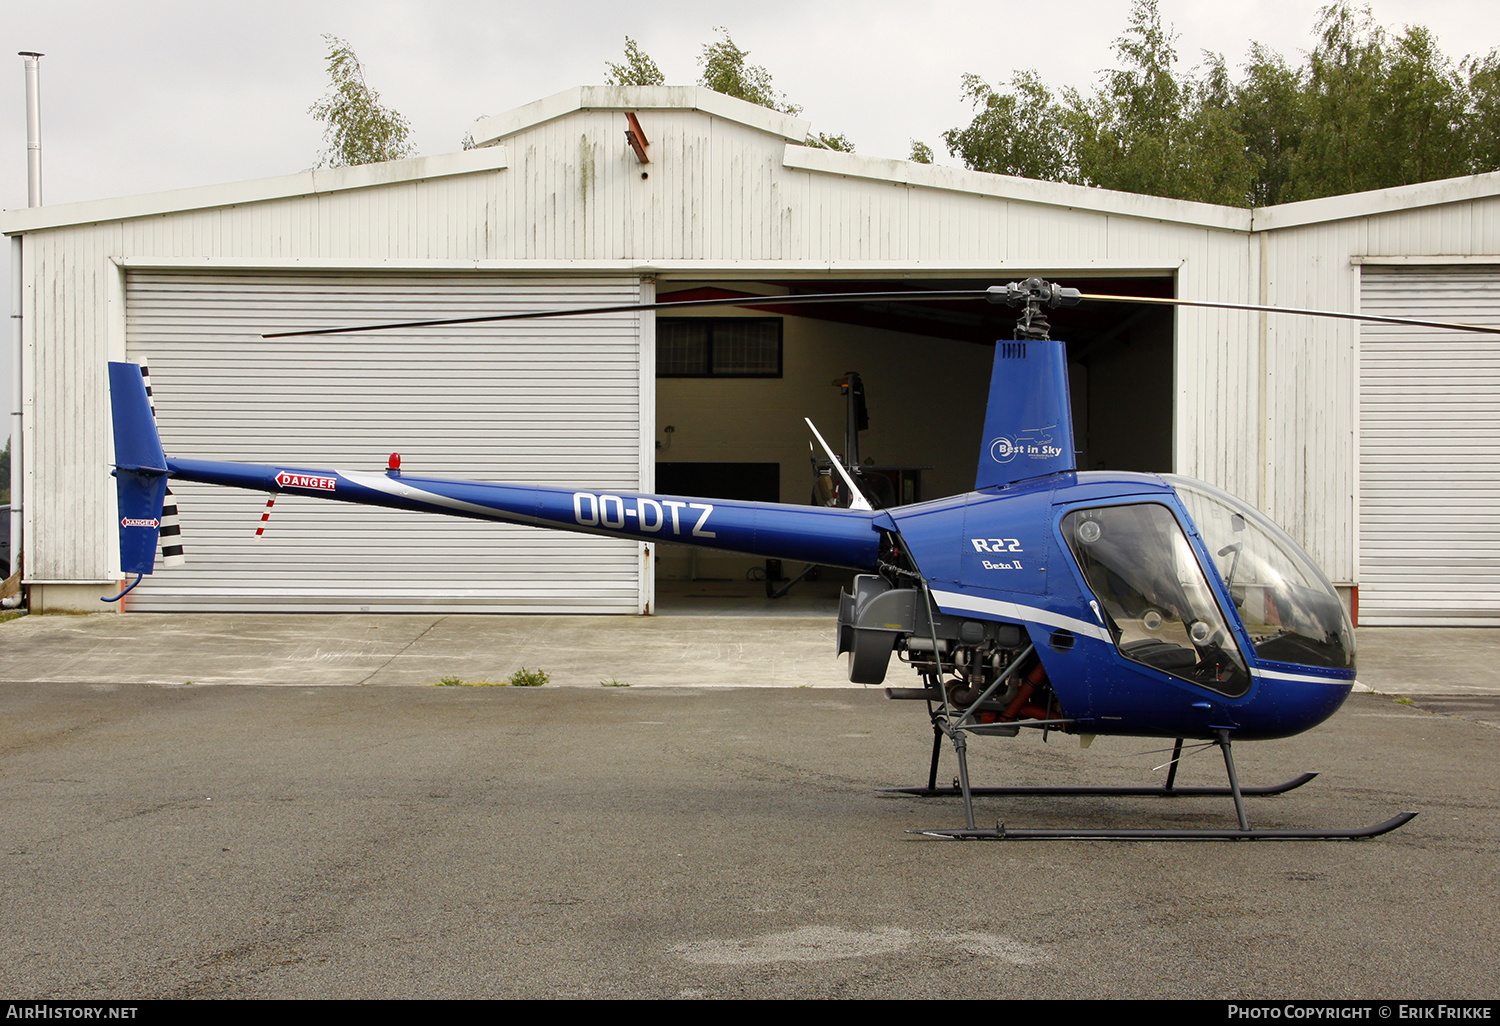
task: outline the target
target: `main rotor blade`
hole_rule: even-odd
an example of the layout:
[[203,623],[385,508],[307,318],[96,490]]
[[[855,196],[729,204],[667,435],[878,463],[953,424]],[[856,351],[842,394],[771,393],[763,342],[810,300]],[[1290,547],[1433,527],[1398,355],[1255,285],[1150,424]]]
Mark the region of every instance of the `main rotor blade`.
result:
[[[735,306],[750,307],[883,302],[925,302],[986,299],[991,302],[1003,302],[1004,290],[999,286],[987,289],[748,296],[703,300],[667,301],[539,311],[278,332],[262,334],[266,339],[355,333],[363,332],[606,314],[640,312],[680,308]],[[1170,298],[1082,293],[1078,298],[1091,301],[1189,307],[1298,315],[1423,327],[1488,334],[1500,334],[1500,327],[1423,319],[1304,308]]]
[[1151,297],[1108,295],[1082,293],[1080,299],[1097,301],[1196,307],[1232,310],[1301,315],[1426,327],[1500,335],[1500,327],[1495,327],[1421,319],[1288,307]]
[[626,304],[468,317],[267,333],[260,336],[267,339],[276,338],[339,334],[372,331],[578,316],[611,313],[641,312],[677,308],[727,306],[774,306],[830,303],[951,301],[986,298],[987,289],[916,292],[884,292],[750,296],[705,300]]

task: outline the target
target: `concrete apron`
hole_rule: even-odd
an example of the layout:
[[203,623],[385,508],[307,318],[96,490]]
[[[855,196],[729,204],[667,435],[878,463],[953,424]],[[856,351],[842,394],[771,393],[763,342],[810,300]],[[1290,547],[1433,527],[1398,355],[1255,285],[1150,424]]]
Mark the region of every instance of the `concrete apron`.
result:
[[[346,685],[432,685],[443,679],[503,683],[521,668],[545,671],[551,685],[596,687],[602,685],[717,687],[849,687],[844,659],[834,655],[834,618],[829,615],[710,615],[657,617],[337,614],[214,614],[128,615],[29,615],[0,625],[0,680],[163,684]],[[1361,689],[1396,695],[1500,695],[1500,630],[1479,628],[1365,628],[1358,633]],[[894,659],[886,683],[914,687],[916,679]]]
[[360,685],[432,685],[448,677],[467,682],[504,682],[522,668],[547,672],[550,685],[595,687],[614,682],[635,686],[752,687],[849,687],[844,661],[834,655],[834,623],[832,617],[746,617],[724,616],[658,617],[327,614],[322,615],[226,614],[116,615],[28,616],[0,625],[0,681],[106,682],[155,684]]

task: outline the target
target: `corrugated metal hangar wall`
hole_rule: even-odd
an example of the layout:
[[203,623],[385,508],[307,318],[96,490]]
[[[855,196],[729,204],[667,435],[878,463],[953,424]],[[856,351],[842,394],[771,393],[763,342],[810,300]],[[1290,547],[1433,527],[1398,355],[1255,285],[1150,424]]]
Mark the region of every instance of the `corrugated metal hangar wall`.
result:
[[[285,325],[638,295],[688,282],[798,285],[879,281],[1004,281],[1036,273],[1067,279],[1163,282],[1180,297],[1354,310],[1383,300],[1438,316],[1443,297],[1399,275],[1464,267],[1480,320],[1496,307],[1484,278],[1500,263],[1500,176],[1248,211],[1007,178],[805,148],[806,123],[697,88],[574,89],[474,126],[478,150],[383,165],[0,215],[0,230],[22,237],[24,533],[34,602],[87,606],[117,581],[105,361],[146,356],[153,363],[167,444],[187,455],[378,467],[393,448],[433,473],[650,488],[659,430],[651,316],[555,328],[433,332],[270,346],[258,334]],[[1426,487],[1380,450],[1380,430],[1404,413],[1381,407],[1380,374],[1409,378],[1431,364],[1398,337],[1394,368],[1376,354],[1384,335],[1337,322],[1188,310],[1175,314],[1157,379],[1168,378],[1171,468],[1215,482],[1258,504],[1303,542],[1337,584],[1365,584],[1364,622],[1500,622],[1500,543],[1451,511],[1496,479],[1465,440],[1483,436],[1472,421],[1441,428],[1414,397],[1403,430],[1479,476],[1472,485],[1449,473]],[[143,584],[136,608],[471,608],[583,611],[648,609],[652,576],[646,554],[632,545],[490,525],[401,523],[395,514],[280,500],[264,539],[254,540],[260,497],[183,494],[193,569]],[[1426,597],[1412,577],[1457,547],[1467,555],[1468,593],[1447,572]],[[624,111],[637,112],[651,142],[644,166],[624,140]],[[1453,367],[1465,391],[1478,389],[1478,355]],[[1130,404],[1101,392],[1097,406],[1128,422]],[[940,406],[940,388],[901,401]],[[1434,537],[1429,551],[1408,542],[1423,532]],[[937,350],[913,342],[914,364]]]
[[[1361,618],[1365,624],[1500,624],[1500,408],[1500,347],[1492,336],[1458,335],[1436,329],[1370,323],[1362,333],[1360,359],[1360,468]],[[1500,268],[1481,266],[1374,266],[1365,266],[1361,281],[1361,310],[1371,313],[1408,317],[1413,310],[1440,310],[1443,317],[1463,323],[1500,326]]]
[[[641,462],[641,422],[652,384],[639,313],[543,321],[520,328],[505,325],[461,326],[309,339],[263,339],[265,331],[471,316],[487,313],[635,303],[641,296],[639,278],[541,280],[481,274],[292,274],[140,271],[126,274],[127,355],[152,369],[163,446],[202,458],[255,462],[274,456],[289,465],[379,470],[396,451],[408,469],[425,475],[461,477],[481,469],[517,483],[639,491],[650,469]],[[637,612],[645,601],[640,544],[325,502],[290,493],[278,497],[263,537],[254,532],[265,503],[259,493],[182,483],[174,487],[190,529],[191,561],[173,572],[156,574],[131,596],[140,610],[489,609],[514,612],[540,607],[581,612]]]

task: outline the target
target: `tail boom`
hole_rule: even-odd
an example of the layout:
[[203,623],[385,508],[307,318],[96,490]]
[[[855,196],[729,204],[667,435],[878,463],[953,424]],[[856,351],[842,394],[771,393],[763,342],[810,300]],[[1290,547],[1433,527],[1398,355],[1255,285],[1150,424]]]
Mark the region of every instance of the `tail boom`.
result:
[[170,458],[166,463],[172,478],[275,493],[299,494],[317,498],[651,542],[668,542],[744,553],[750,555],[875,571],[878,565],[882,532],[875,512],[628,492],[598,492],[407,476],[398,471],[360,472]]

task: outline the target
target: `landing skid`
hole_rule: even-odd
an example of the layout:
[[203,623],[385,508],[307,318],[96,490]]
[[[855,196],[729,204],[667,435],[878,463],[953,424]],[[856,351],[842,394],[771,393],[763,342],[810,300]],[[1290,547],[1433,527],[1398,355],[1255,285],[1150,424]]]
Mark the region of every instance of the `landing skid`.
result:
[[1415,812],[1405,812],[1378,824],[1346,831],[1255,829],[1238,830],[1182,829],[1008,829],[1001,823],[994,829],[964,829],[908,831],[928,836],[958,839],[1024,840],[1074,839],[1125,840],[1354,840],[1381,835],[1397,829],[1415,817]]
[[[934,716],[935,733],[932,765],[927,787],[892,788],[885,791],[923,797],[959,796],[963,800],[966,828],[914,830],[909,833],[962,840],[1051,840],[1074,839],[1115,840],[1353,840],[1382,835],[1400,827],[1415,817],[1415,812],[1405,812],[1378,824],[1349,830],[1250,829],[1243,797],[1284,794],[1311,781],[1317,773],[1304,773],[1279,785],[1242,788],[1238,782],[1228,730],[1217,730],[1218,737],[1213,742],[1223,754],[1228,781],[1228,787],[1177,787],[1174,781],[1184,739],[1175,740],[1168,778],[1163,787],[1016,786],[975,788],[969,785],[963,731],[947,727],[941,716]],[[976,828],[972,801],[975,796],[1143,796],[1147,797],[1228,796],[1234,800],[1239,829],[1146,828],[1130,829],[1007,829],[1002,822],[993,829]],[[954,743],[960,774],[953,787],[936,787],[937,764],[942,734],[948,734]]]

